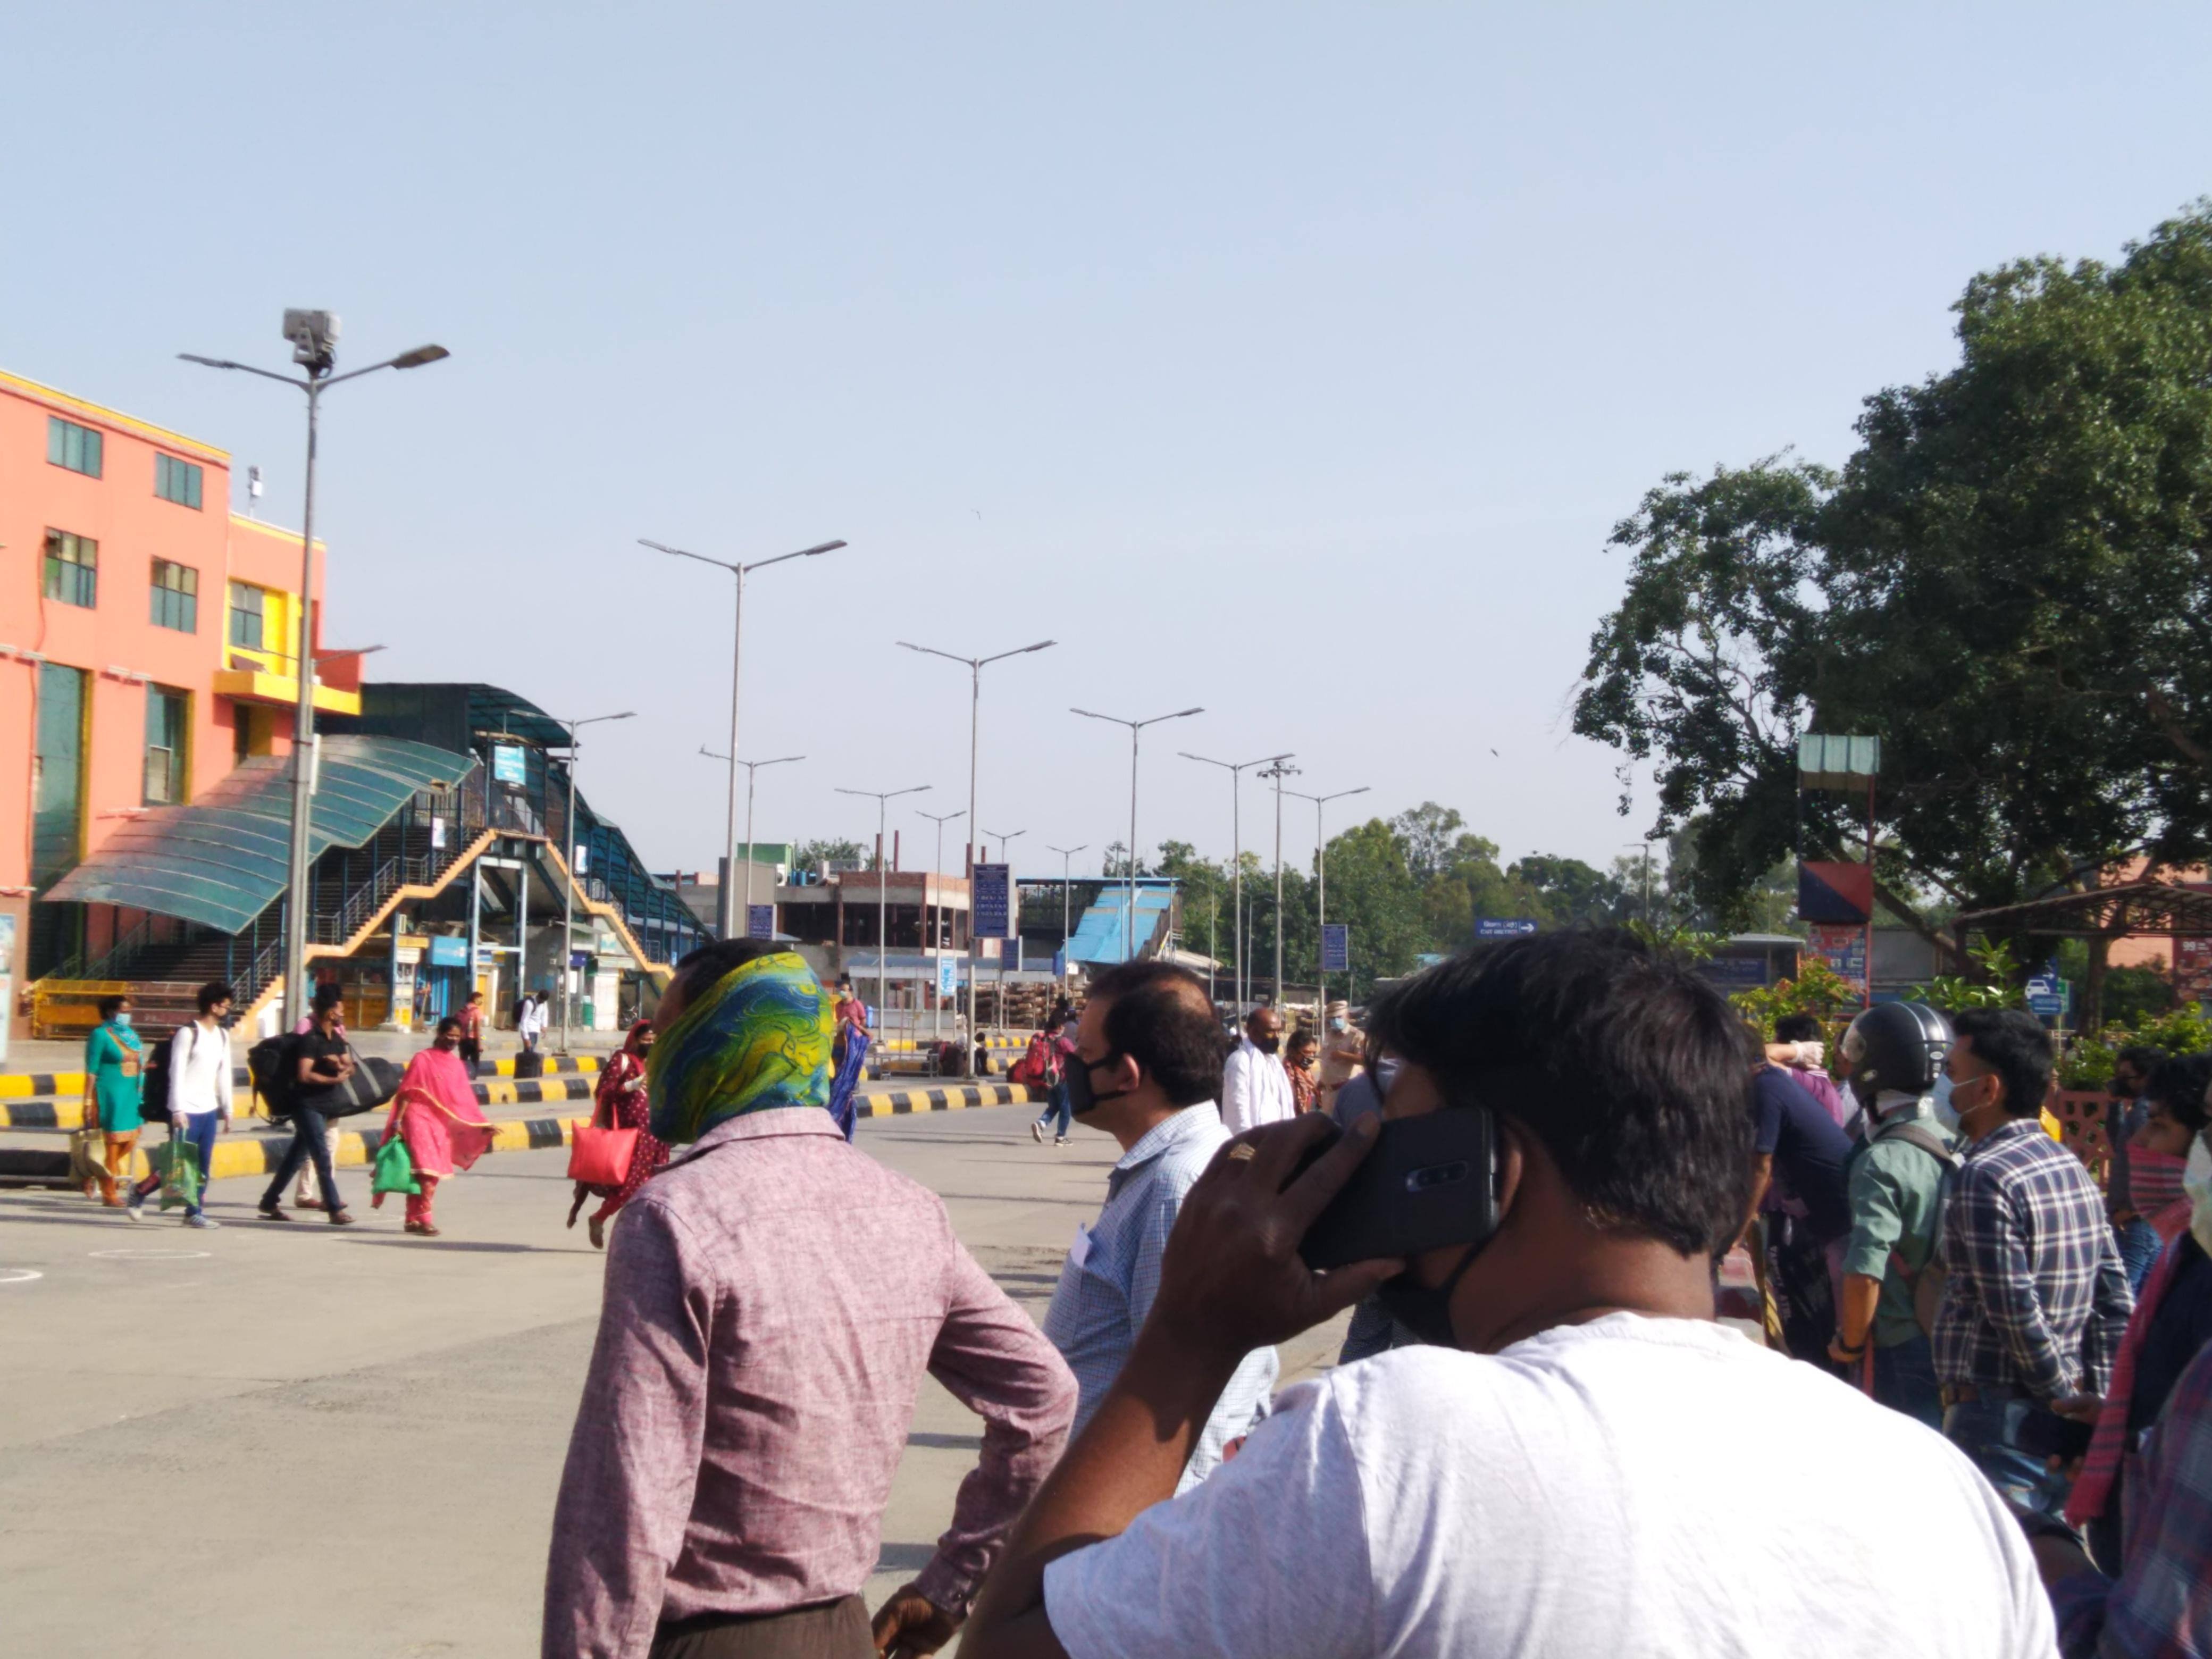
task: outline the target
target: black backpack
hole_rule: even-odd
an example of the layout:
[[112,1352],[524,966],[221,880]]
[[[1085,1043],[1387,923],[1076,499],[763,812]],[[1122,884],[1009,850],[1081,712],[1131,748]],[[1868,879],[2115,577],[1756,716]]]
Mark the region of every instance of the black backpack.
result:
[[149,1043],[142,1068],[141,1116],[149,1122],[170,1122],[169,1098],[171,1082],[171,1044],[167,1039]]
[[295,1048],[294,1037],[282,1034],[258,1041],[247,1051],[246,1062],[253,1090],[265,1103],[271,1119],[289,1117],[293,1112]]

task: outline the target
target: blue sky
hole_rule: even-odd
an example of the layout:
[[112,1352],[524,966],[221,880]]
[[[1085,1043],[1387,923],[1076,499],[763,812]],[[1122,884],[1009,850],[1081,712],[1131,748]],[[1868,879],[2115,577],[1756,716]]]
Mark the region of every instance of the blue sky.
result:
[[[1566,708],[1592,627],[1620,589],[1607,531],[1662,474],[1796,448],[1839,462],[1860,397],[1952,362],[1949,305],[1973,271],[2033,252],[2106,257],[2212,185],[2212,11],[2196,6],[947,7],[87,5],[28,9],[7,33],[0,365],[207,438],[267,472],[266,517],[297,522],[301,435],[296,398],[174,362],[179,349],[283,364],[285,305],[338,310],[351,363],[436,339],[453,360],[331,394],[319,526],[333,544],[332,640],[380,644],[386,678],[490,679],[564,714],[641,713],[586,752],[585,787],[660,866],[710,865],[722,836],[722,774],[695,752],[727,732],[728,580],[637,548],[639,536],[751,558],[842,536],[848,550],[757,576],[749,595],[744,750],[810,758],[762,775],[761,838],[872,832],[874,806],[832,792],[931,783],[930,811],[965,805],[965,671],[895,649],[900,637],[978,654],[1056,635],[1061,646],[987,674],[981,819],[1035,868],[1042,843],[1103,845],[1125,832],[1127,741],[1068,705],[1140,716],[1202,703],[1206,715],[1151,734],[1139,836],[1227,850],[1227,786],[1176,749],[1240,758],[1292,748],[1314,791],[1368,784],[1381,811],[1439,799],[1504,848],[1609,859],[1649,818],[1615,817],[1614,757],[1569,734]],[[1285,849],[1308,855],[1312,811],[1293,802]],[[1252,790],[1246,844],[1272,827]]]

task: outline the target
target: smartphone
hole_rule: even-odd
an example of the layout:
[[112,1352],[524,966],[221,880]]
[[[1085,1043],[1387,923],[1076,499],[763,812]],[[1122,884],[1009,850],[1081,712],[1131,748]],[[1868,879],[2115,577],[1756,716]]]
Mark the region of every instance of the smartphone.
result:
[[[1448,1108],[1413,1117],[1384,1121],[1370,1152],[1299,1243],[1300,1257],[1313,1269],[1326,1270],[1362,1261],[1404,1257],[1437,1248],[1487,1242],[1498,1226],[1495,1122],[1488,1109],[1469,1106]],[[1305,1156],[1300,1172],[1336,1141],[1333,1136]]]
[[2069,1461],[2086,1455],[2094,1434],[2094,1425],[2062,1417],[2046,1408],[2039,1408],[2026,1413],[2014,1434],[2014,1445],[2030,1455],[2046,1460],[2056,1457]]

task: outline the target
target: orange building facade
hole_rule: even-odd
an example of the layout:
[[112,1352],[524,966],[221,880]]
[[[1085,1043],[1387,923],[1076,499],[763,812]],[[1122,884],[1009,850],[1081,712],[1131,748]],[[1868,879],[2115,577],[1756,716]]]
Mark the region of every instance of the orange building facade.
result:
[[[150,808],[190,803],[247,756],[289,753],[299,688],[301,537],[231,513],[230,456],[209,444],[0,372],[0,945],[13,929],[9,968],[15,988],[100,951],[141,917],[106,905],[39,904],[38,898],[122,825]],[[359,712],[359,656],[322,654],[319,605],[306,631],[320,666],[316,706],[336,714]]]

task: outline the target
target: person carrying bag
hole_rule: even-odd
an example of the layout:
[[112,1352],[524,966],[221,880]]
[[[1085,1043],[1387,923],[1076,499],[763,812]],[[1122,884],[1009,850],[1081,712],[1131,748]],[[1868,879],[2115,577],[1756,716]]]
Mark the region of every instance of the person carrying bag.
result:
[[[588,1232],[594,1249],[604,1249],[605,1224],[668,1160],[668,1147],[651,1133],[649,1103],[646,1086],[647,1057],[655,1040],[652,1021],[641,1019],[633,1027],[623,1048],[610,1059],[596,1088],[592,1118],[575,1122],[569,1175],[577,1184],[566,1225],[573,1227],[586,1198],[597,1195],[604,1202],[588,1220]],[[620,1137],[629,1137],[626,1156]]]

